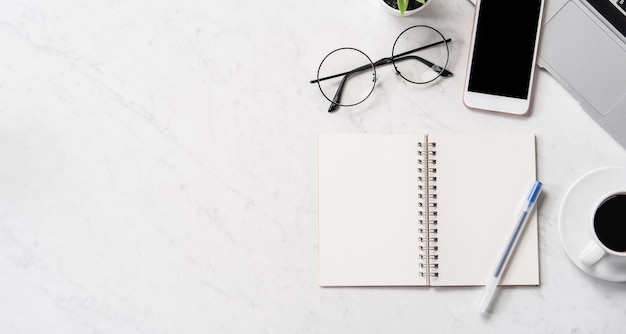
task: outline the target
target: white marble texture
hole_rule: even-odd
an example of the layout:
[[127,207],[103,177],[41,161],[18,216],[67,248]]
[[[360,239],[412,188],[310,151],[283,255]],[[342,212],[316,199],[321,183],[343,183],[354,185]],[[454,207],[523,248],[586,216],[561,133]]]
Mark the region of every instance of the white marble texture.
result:
[[[587,276],[569,261],[560,242],[557,225],[558,208],[567,188],[586,171],[609,165],[626,166],[626,150],[613,141],[544,70],[537,73],[533,109],[529,117],[512,117],[468,110],[460,102],[473,7],[467,0],[435,0],[427,9],[411,17],[399,18],[384,13],[376,0],[256,1],[84,1],[4,0],[0,12],[0,333],[449,333],[619,333],[626,327],[626,284],[609,283]],[[491,318],[482,318],[473,308],[480,288],[319,288],[316,281],[317,259],[316,135],[321,132],[407,133],[427,132],[533,131],[537,134],[538,174],[546,189],[539,205],[541,287],[503,288]],[[308,83],[315,75],[320,60],[334,48],[353,45],[375,58],[389,55],[394,38],[403,28],[420,23],[430,24],[452,38],[450,68],[456,75],[430,87],[415,87],[394,76],[390,68],[381,69],[379,84],[367,103],[330,115],[317,87]]]

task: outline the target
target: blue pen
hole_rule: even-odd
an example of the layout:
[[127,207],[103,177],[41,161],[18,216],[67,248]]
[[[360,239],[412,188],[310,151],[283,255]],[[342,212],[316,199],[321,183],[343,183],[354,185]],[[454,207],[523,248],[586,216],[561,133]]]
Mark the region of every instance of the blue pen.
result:
[[515,247],[536,203],[538,197],[541,191],[542,185],[541,181],[535,181],[535,182],[517,222],[515,225],[511,235],[502,255],[497,263],[494,271],[486,285],[479,303],[479,309],[481,313],[486,312],[493,298],[496,289]]

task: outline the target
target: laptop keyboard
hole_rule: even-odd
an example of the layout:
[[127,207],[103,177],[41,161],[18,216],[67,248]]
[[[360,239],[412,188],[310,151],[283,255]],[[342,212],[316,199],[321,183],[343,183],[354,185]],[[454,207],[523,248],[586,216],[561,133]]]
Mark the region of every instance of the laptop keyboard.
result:
[[619,0],[615,1],[615,5],[619,8],[617,9],[621,9],[622,12],[625,16],[626,14],[626,0]]

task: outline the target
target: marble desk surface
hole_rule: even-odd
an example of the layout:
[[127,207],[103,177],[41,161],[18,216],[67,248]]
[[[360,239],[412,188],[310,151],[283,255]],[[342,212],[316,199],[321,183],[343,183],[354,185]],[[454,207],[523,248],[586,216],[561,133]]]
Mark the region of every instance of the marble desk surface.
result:
[[[533,107],[528,116],[514,117],[467,110],[460,101],[474,7],[466,0],[437,0],[417,15],[401,18],[385,13],[376,0],[256,1],[76,1],[6,0],[0,12],[0,333],[419,333],[425,331],[443,333],[598,333],[623,332],[626,325],[626,284],[601,281],[585,274],[568,259],[558,235],[558,208],[568,188],[584,173],[603,166],[626,166],[626,152],[582,110],[574,99],[543,70],[537,71]],[[481,288],[320,288],[317,284],[317,230],[316,135],[322,132],[377,133],[478,132],[533,131],[537,138],[537,172],[546,185],[539,205],[541,286],[503,288],[491,317],[481,317],[473,308]],[[416,87],[395,77],[389,68],[381,68],[378,86],[367,103],[332,114],[316,86],[309,84],[322,58],[331,50],[345,46],[357,47],[375,58],[387,56],[398,33],[413,24],[431,24],[452,39],[449,69],[457,75],[428,87]]]

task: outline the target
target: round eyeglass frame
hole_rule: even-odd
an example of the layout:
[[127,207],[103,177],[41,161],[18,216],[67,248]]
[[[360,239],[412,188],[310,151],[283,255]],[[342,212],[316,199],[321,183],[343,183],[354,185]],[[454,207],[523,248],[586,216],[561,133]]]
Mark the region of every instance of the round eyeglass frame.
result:
[[[351,47],[343,47],[334,50],[324,57],[318,68],[317,75],[317,83],[321,93],[328,101],[332,103],[331,108],[336,105],[335,109],[339,106],[348,107],[354,106],[359,104],[366,100],[370,96],[374,90],[377,79],[376,67],[370,57],[362,51],[358,49]],[[343,104],[335,102],[338,98],[336,94],[334,99],[329,99],[325,93],[321,83],[324,79],[320,79],[320,72],[325,61],[335,53],[338,52],[344,51],[347,50],[351,50],[359,53],[365,57],[368,61],[368,64],[362,66],[357,68],[361,71],[371,70],[373,77],[372,79],[374,83],[368,93],[359,102]],[[348,73],[342,73],[331,77],[336,77],[343,76],[342,82],[339,87],[337,93],[340,93],[343,85],[348,77]]]
[[[448,65],[449,59],[449,49],[448,44],[451,40],[445,38],[443,34],[438,30],[430,26],[426,25],[414,25],[402,31],[398,36],[394,42],[392,49],[392,61],[395,72],[399,75],[405,80],[414,84],[426,84],[434,81],[443,75],[446,70]],[[401,71],[399,71],[396,62],[396,57],[400,57],[408,53],[409,51],[401,53],[397,55],[394,54],[394,51],[398,42],[404,33],[415,28],[425,28],[430,29],[439,36],[441,37],[441,42],[445,46],[446,52],[445,62],[443,66],[433,65],[437,66],[441,70],[437,72],[437,76],[433,77],[432,79],[420,82],[414,81],[402,75]],[[414,52],[418,50],[413,50]]]

